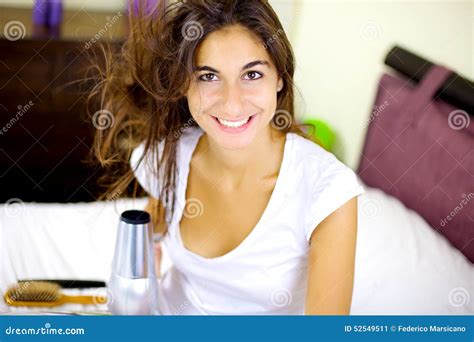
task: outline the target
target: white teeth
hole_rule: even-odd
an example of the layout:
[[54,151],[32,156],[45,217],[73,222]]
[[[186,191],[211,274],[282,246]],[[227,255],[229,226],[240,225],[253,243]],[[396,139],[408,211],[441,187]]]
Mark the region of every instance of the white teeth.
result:
[[248,118],[247,118],[243,120],[234,122],[228,121],[221,119],[217,118],[218,122],[224,126],[232,128],[237,128],[242,126],[248,122],[250,118],[249,116]]

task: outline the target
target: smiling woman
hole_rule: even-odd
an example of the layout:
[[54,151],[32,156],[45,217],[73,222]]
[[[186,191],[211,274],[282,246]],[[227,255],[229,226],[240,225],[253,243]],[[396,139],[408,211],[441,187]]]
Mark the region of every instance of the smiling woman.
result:
[[[190,111],[198,125],[205,130],[214,145],[231,150],[239,149],[247,146],[249,151],[256,152],[257,144],[271,146],[271,134],[273,130],[270,122],[277,108],[277,93],[283,89],[283,81],[269,54],[255,34],[244,26],[236,24],[211,33],[200,45],[195,52],[195,75],[186,94]],[[228,154],[229,161],[235,158]],[[253,141],[254,147],[249,146]]]
[[[106,169],[106,178],[111,179],[110,192],[121,191],[135,177],[150,196],[149,210],[155,222],[155,231],[165,235],[163,242],[168,251],[173,265],[161,278],[159,306],[162,314],[349,314],[352,293],[357,217],[357,196],[364,192],[354,173],[331,154],[306,138],[294,121],[293,94],[294,58],[290,44],[275,13],[267,1],[243,0],[188,0],[160,6],[153,12],[132,17],[132,31],[120,54],[108,57],[107,68],[91,97],[98,95],[103,110],[114,114],[114,124],[97,131],[95,150],[98,160]],[[122,167],[129,159],[132,169]]]

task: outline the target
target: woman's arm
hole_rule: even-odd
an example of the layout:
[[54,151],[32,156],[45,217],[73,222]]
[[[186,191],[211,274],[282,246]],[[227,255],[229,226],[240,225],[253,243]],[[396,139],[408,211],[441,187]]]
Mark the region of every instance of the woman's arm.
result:
[[348,315],[350,311],[352,298],[354,275],[356,241],[357,231],[357,197],[354,197],[339,208],[321,222],[313,232],[310,241],[307,294],[306,298],[305,315]]

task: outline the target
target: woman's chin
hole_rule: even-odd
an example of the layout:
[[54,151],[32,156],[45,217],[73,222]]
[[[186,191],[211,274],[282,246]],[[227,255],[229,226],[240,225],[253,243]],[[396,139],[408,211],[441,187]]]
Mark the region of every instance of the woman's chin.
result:
[[247,148],[253,142],[254,135],[247,134],[243,135],[235,136],[230,136],[220,133],[214,137],[215,142],[222,148],[226,150],[234,150],[232,151],[241,150]]

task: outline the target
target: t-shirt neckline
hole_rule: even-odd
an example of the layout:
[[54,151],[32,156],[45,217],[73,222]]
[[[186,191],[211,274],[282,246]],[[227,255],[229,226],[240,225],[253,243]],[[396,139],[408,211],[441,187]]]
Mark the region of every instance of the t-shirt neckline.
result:
[[[264,225],[268,217],[277,205],[277,201],[283,197],[284,184],[287,174],[291,156],[290,151],[292,147],[295,133],[287,132],[285,139],[282,161],[275,185],[269,200],[260,218],[249,234],[235,248],[223,255],[211,258],[205,257],[194,252],[185,247],[181,237],[180,226],[185,205],[179,206],[178,218],[175,222],[175,237],[180,247],[186,255],[196,260],[204,262],[222,262],[240,253],[250,242],[254,240]],[[186,203],[186,192],[190,168],[190,163],[195,150],[200,138],[204,132],[201,128],[197,128],[198,132],[192,137],[189,148],[185,151],[181,150],[182,156],[180,159],[180,170],[182,170],[182,176],[184,181],[179,183],[178,195],[180,200],[179,203]]]

